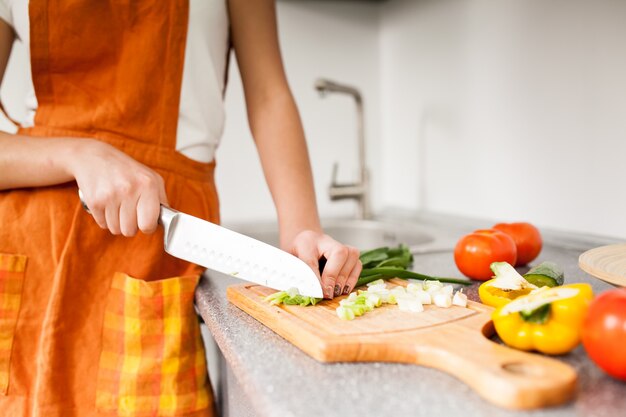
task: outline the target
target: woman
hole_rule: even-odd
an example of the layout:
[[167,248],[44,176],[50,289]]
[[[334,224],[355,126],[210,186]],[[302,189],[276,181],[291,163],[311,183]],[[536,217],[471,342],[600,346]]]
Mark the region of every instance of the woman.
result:
[[[29,45],[35,100],[29,100],[29,113],[16,135],[0,134],[0,323],[0,416],[210,416],[213,408],[202,343],[193,309],[193,293],[202,269],[162,253],[162,231],[156,227],[160,203],[215,222],[219,221],[218,204],[213,179],[213,154],[223,123],[221,100],[230,33],[244,85],[250,125],[278,213],[282,247],[303,259],[316,271],[319,257],[325,256],[328,262],[320,278],[327,298],[351,291],[361,270],[357,252],[324,235],[319,223],[305,142],[297,111],[284,75],[277,42],[274,3],[270,0],[189,0],[134,0],[130,2],[79,0],[0,0],[0,78],[3,74],[14,37]],[[80,186],[93,217],[82,210],[76,194]]]

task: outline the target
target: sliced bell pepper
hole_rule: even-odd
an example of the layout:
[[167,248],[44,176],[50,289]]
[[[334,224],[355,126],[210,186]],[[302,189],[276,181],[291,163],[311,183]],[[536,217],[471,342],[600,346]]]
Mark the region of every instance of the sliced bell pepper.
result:
[[494,278],[481,284],[479,288],[479,296],[483,304],[495,307],[500,307],[521,296],[527,295],[538,288],[530,283],[515,270],[513,266],[505,262],[494,262],[490,266],[494,274]]
[[501,339],[508,345],[517,349],[529,351],[534,350],[544,353],[554,355],[564,354],[572,350],[579,344],[581,337],[581,327],[590,303],[594,297],[590,284],[571,284],[563,286],[550,288],[545,287],[528,295],[522,296],[496,309],[492,316],[493,322],[496,330]]
[[534,289],[530,288],[525,288],[517,290],[505,290],[493,286],[495,279],[492,279],[481,284],[478,290],[480,299],[483,304],[494,307],[499,307],[504,305],[521,296],[527,295]]

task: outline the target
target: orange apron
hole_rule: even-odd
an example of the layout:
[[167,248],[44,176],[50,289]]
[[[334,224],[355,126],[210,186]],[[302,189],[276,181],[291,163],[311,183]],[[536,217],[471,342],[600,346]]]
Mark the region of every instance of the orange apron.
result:
[[[0,415],[13,417],[172,416],[202,417],[213,416],[213,400],[207,375],[204,349],[192,301],[201,268],[164,254],[162,228],[153,234],[124,238],[100,229],[79,203],[75,182],[56,186],[0,192]],[[34,127],[20,130],[21,135],[89,137],[105,141],[156,170],[164,178],[169,201],[173,208],[215,222],[219,221],[217,196],[213,180],[214,165],[192,161],[175,151],[176,133],[188,13],[187,0],[30,0],[32,76],[39,104]]]

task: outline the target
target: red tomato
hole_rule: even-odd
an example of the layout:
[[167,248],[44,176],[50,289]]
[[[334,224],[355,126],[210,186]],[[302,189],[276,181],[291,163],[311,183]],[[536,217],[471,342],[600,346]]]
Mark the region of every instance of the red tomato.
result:
[[493,226],[493,229],[500,230],[513,238],[517,249],[517,261],[515,266],[522,266],[527,264],[536,258],[539,254],[542,248],[542,238],[538,229],[530,223],[522,222],[515,223],[500,223]]
[[626,381],[626,288],[605,291],[591,303],[582,331],[582,339],[585,349],[592,360],[602,369],[613,377]]
[[514,266],[517,255],[515,243],[511,237],[504,233],[493,229],[487,230],[478,230],[461,238],[456,245],[454,255],[455,262],[460,271],[468,277],[477,280],[490,280],[493,274],[490,268],[491,263],[496,262],[507,262]]

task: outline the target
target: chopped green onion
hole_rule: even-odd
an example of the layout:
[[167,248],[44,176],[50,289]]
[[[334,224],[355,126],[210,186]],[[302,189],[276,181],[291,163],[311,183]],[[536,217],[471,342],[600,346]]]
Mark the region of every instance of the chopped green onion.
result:
[[434,294],[433,298],[433,302],[436,306],[444,308],[449,308],[452,304],[452,299],[451,295],[446,292],[441,291]]
[[463,290],[460,290],[455,293],[453,298],[452,300],[452,304],[458,306],[463,307],[467,307],[467,295],[466,295],[461,291]]
[[314,305],[318,303],[321,299],[316,298],[314,297],[304,296],[300,294],[297,288],[291,288],[286,291],[282,291],[274,293],[264,298],[264,300],[272,305],[277,305],[281,304],[290,305],[298,305],[303,306]]
[[336,309],[336,313],[339,318],[343,320],[352,320],[356,317],[355,316],[354,312],[349,308],[343,307],[345,306],[341,306]]
[[418,312],[422,312],[424,309],[419,299],[413,297],[406,294],[403,296],[398,296],[397,298],[398,306],[401,311]]
[[377,279],[377,280],[370,282],[369,282],[366,284],[367,286],[368,287],[380,285],[385,285],[385,281],[382,279]]

